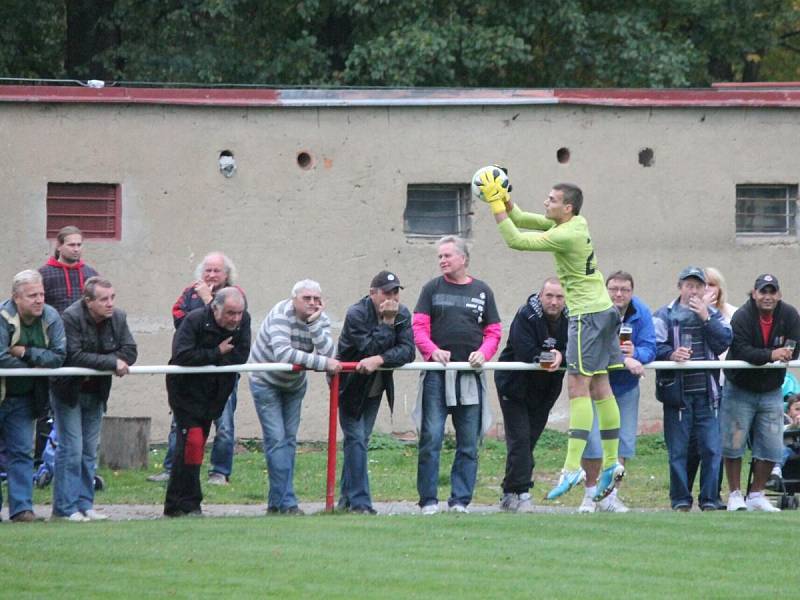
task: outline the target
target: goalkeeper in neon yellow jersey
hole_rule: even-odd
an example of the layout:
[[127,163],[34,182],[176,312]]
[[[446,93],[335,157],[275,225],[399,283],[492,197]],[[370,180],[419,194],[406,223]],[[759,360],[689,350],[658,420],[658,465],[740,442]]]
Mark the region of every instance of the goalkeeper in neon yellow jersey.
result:
[[556,264],[556,273],[564,288],[570,316],[567,352],[568,391],[570,402],[569,435],[566,460],[558,483],[547,495],[547,499],[554,499],[564,494],[586,477],[580,462],[593,421],[592,402],[597,412],[603,450],[603,469],[594,494],[595,502],[611,493],[624,474],[624,467],[617,462],[620,420],[618,407],[609,383],[608,370],[624,367],[618,337],[621,318],[613,306],[605,286],[603,275],[599,271],[586,219],[580,215],[583,199],[582,191],[576,186],[564,183],[554,186],[544,203],[545,215],[524,212],[511,201],[509,191],[499,177],[485,171],[481,178],[481,195],[493,212],[501,235],[509,247],[516,250],[553,252]]

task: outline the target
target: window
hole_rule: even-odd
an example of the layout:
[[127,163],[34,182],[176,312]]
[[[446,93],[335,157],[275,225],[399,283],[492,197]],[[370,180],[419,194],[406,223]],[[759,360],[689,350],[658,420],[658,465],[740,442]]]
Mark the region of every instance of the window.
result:
[[73,225],[79,227],[86,238],[121,239],[121,197],[119,184],[84,183],[48,183],[47,192],[47,238],[55,238],[62,226]]
[[749,184],[736,186],[736,234],[742,236],[796,236],[796,221],[798,190],[798,184]]
[[456,234],[465,237],[469,235],[471,229],[470,206],[470,186],[463,184],[416,184],[408,186],[406,207],[404,214],[404,230],[407,235],[436,237],[448,234]]

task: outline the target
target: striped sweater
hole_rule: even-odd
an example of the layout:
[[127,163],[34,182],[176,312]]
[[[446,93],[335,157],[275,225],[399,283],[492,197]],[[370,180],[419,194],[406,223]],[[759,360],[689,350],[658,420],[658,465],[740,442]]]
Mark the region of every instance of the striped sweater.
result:
[[[308,324],[297,319],[291,299],[286,299],[275,305],[270,311],[261,326],[258,334],[252,345],[249,359],[249,363],[285,363],[301,365],[313,370],[324,370],[327,363],[327,358],[334,355],[335,348],[330,332],[330,320],[324,312],[314,323]],[[306,379],[305,371],[293,372],[272,372],[251,373],[250,377],[261,385],[270,384],[286,390],[298,389]]]

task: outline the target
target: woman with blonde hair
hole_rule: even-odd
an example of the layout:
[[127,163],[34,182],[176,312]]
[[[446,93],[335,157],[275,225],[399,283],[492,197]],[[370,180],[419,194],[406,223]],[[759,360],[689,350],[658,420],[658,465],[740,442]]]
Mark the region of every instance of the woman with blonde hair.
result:
[[725,279],[719,270],[713,267],[706,267],[704,270],[707,284],[706,291],[704,298],[706,304],[715,308],[721,312],[724,321],[730,325],[730,320],[737,308],[727,302],[727,285]]

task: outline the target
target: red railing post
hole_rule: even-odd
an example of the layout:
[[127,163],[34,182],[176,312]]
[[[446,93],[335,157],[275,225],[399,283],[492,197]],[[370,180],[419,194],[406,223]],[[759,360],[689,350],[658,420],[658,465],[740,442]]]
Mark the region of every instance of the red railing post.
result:
[[[339,390],[340,377],[338,373],[331,377],[330,386],[329,415],[328,450],[325,512],[332,512],[334,509],[336,474],[337,430],[338,412]],[[357,364],[353,362],[341,362],[342,372],[353,372]]]

